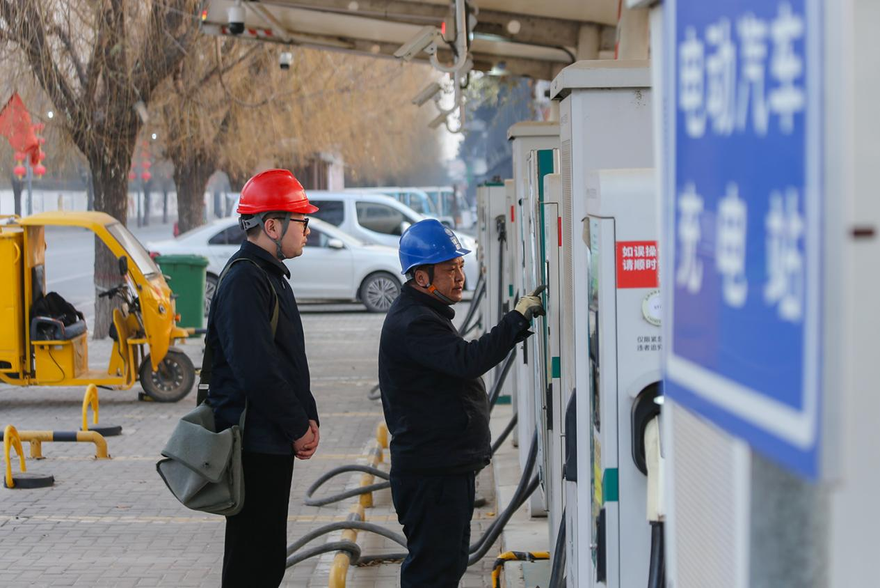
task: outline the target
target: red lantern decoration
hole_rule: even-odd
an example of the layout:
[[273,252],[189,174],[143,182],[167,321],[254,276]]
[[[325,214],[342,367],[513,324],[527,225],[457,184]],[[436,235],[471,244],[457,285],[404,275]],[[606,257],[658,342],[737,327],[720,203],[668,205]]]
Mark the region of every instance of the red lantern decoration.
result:
[[42,162],[46,157],[46,153],[41,150],[40,152],[39,150],[37,157],[40,162]]
[[145,171],[141,173],[141,179],[145,182],[146,182],[150,181],[151,177],[152,177],[150,172],[146,171]]
[[25,152],[17,151],[16,151],[14,155],[16,162],[22,162],[27,158],[27,154]]
[[129,180],[135,180],[137,176],[135,172],[132,169],[128,175]]
[[38,141],[40,145],[44,145],[46,141],[47,140],[43,137],[39,137],[38,140]]
[[147,160],[146,160],[142,162],[141,167],[145,170],[149,170],[151,167],[151,162]]
[[18,165],[14,167],[13,172],[16,177],[20,180],[26,175],[27,171],[24,165]]
[[45,174],[47,170],[46,169],[42,164],[39,164],[33,167],[33,169],[34,175],[38,178],[42,178]]

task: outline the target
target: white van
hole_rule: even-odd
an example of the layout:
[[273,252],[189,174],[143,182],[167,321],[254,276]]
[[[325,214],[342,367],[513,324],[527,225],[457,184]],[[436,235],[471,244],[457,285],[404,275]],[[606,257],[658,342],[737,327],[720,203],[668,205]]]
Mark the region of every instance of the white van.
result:
[[372,187],[368,188],[357,188],[345,190],[357,193],[361,193],[382,194],[393,198],[412,209],[416,212],[428,218],[436,218],[442,223],[450,228],[456,228],[453,216],[442,211],[437,207],[437,203],[423,189],[408,187]]
[[[333,192],[310,190],[308,194],[309,201],[319,208],[318,212],[311,215],[335,226],[355,237],[369,243],[398,247],[400,236],[411,225],[427,218],[389,196],[359,191]],[[465,258],[466,290],[473,290],[476,286],[479,268],[477,261],[477,242],[471,237],[456,233],[462,245],[471,252]]]

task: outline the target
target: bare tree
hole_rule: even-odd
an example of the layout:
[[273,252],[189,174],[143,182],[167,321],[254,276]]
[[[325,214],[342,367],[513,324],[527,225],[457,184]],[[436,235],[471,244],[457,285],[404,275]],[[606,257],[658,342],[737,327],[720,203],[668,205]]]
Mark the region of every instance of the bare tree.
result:
[[[95,208],[108,213],[123,222],[127,222],[127,178],[132,156],[143,120],[138,111],[144,112],[157,87],[177,66],[198,31],[195,16],[198,0],[0,0],[0,41],[5,42],[5,59],[20,59],[58,110],[60,125],[88,162],[93,177]],[[97,287],[106,287],[118,280],[114,259],[102,247],[96,247],[95,276]],[[96,337],[105,337],[110,325],[109,305],[96,298]]]
[[[190,55],[178,64],[173,74],[162,86],[162,97],[153,104],[159,116],[165,155],[174,165],[173,178],[177,187],[178,225],[181,233],[201,224],[204,217],[204,195],[207,182],[224,160],[224,151],[235,138],[230,135],[230,129],[242,108],[227,96],[229,85],[240,91],[240,87],[253,85],[250,78],[258,76],[260,71],[266,68],[266,52],[262,45],[242,42],[234,39],[216,40],[209,37],[200,37],[195,43]],[[257,107],[266,107],[269,101],[264,100]]]
[[218,169],[224,170],[237,190],[254,171],[273,166],[288,167],[296,171],[318,154],[325,153],[341,157],[352,170],[364,177],[380,177],[425,165],[436,166],[439,153],[437,137],[424,127],[426,115],[408,102],[433,74],[426,67],[406,67],[375,59],[284,47],[294,54],[292,69],[278,69],[276,47],[242,40],[202,37],[161,88],[161,96],[152,104],[161,126],[165,156],[173,162],[178,195],[179,228],[182,232],[200,224],[204,216],[204,192],[210,176]]

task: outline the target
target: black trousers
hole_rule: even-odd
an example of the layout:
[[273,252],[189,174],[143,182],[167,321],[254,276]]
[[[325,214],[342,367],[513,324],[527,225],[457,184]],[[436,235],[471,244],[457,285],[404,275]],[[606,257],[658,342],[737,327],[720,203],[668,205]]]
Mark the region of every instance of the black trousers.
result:
[[286,566],[287,526],[288,509],[293,469],[293,456],[276,455],[242,452],[245,495],[244,507],[239,513],[226,519],[225,545],[222,578],[222,588],[278,588],[283,578]]
[[467,567],[470,538],[470,525],[474,508],[475,472],[453,475],[430,476],[396,473],[392,470],[390,479],[393,502],[408,543],[408,555],[401,567],[401,588],[456,588],[465,572]]

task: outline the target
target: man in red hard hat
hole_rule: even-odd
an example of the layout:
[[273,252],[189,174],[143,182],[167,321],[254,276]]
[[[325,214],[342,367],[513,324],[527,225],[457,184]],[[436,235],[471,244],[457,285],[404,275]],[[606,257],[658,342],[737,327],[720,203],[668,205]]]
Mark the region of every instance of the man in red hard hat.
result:
[[290,273],[282,260],[301,256],[309,234],[307,215],[319,210],[310,203],[301,185],[289,170],[273,169],[255,175],[242,188],[238,211],[246,239],[224,269],[211,305],[206,342],[211,348],[213,359],[207,400],[214,409],[217,431],[243,423],[242,461],[245,493],[244,507],[237,515],[227,517],[222,582],[223,587],[276,587],[282,582],[286,566],[287,519],[294,458],[309,459],[317,449],[319,438],[317,407],[311,391],[302,324],[289,279]]

